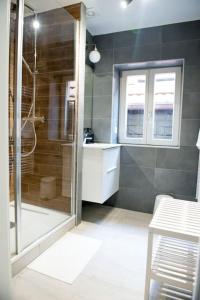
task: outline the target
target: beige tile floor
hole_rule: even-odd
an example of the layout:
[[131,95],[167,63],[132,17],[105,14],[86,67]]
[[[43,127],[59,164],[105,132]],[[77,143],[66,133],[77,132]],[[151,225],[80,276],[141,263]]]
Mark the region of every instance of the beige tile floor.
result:
[[147,227],[151,219],[152,215],[125,210],[103,206],[93,205],[85,205],[83,211],[83,221],[78,227],[73,229],[72,232],[102,240],[102,245],[99,250],[86,267],[82,273],[71,286],[67,284],[45,276],[33,271],[26,269],[16,276],[13,280],[13,288],[14,300],[143,300],[144,294],[145,268],[146,263],[147,241]]

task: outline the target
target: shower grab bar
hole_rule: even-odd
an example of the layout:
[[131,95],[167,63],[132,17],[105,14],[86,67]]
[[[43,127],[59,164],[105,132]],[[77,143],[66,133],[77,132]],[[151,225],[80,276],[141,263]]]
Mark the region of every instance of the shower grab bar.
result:
[[64,107],[65,107],[62,112],[61,127],[61,139],[66,140],[70,141],[68,142],[72,142],[74,141],[75,127],[75,117],[76,105],[76,101],[75,97],[67,98],[67,97],[63,99],[64,103]]
[[68,100],[68,113],[71,113],[71,117],[67,116],[67,131],[69,127],[69,129],[71,129],[69,133],[67,135],[68,139],[72,142],[74,141],[75,127],[74,121],[75,115],[75,100]]

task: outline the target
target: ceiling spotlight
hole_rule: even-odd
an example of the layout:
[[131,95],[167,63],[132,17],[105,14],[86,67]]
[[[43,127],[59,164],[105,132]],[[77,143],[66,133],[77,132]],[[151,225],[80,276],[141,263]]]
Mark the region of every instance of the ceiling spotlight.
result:
[[121,0],[121,7],[124,9],[126,9],[128,6],[133,0]]
[[38,21],[36,17],[33,22],[33,27],[35,30],[39,29],[40,25],[39,21]]

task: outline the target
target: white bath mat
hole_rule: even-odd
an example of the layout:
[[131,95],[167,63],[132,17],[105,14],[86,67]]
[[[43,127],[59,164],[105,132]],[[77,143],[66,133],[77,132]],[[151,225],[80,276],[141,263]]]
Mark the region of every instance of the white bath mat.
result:
[[72,284],[73,282],[83,270],[94,255],[98,250],[102,242],[98,240],[84,236],[72,233],[67,233],[64,237],[47,250],[29,265],[28,268],[56,279],[67,283]]

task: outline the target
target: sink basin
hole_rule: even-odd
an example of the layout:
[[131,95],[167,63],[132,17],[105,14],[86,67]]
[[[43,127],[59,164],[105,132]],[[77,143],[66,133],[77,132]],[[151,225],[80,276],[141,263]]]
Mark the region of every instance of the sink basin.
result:
[[115,144],[99,143],[95,143],[91,144],[84,144],[83,147],[85,148],[100,149],[107,149],[116,147],[120,147],[120,146],[119,144]]

